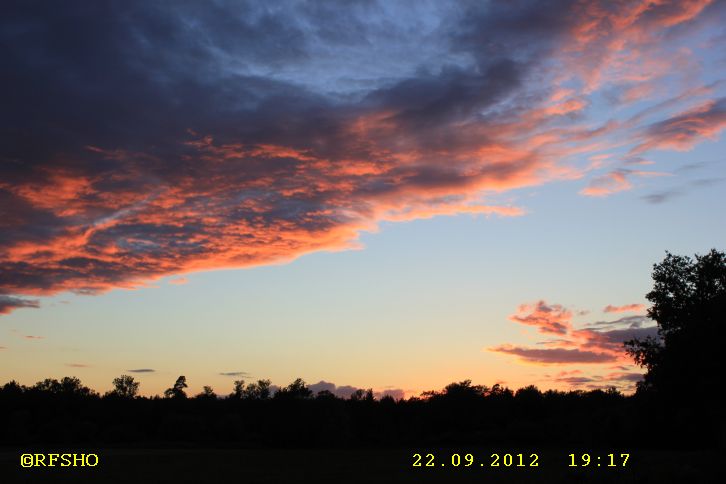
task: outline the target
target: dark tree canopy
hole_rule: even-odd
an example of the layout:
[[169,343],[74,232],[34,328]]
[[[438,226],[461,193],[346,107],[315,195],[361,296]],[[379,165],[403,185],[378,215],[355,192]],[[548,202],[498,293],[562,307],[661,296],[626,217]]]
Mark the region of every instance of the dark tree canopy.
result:
[[312,397],[312,391],[307,386],[304,380],[298,378],[287,386],[280,389],[275,393],[274,397],[278,399],[306,399]]
[[[254,400],[266,400],[270,398],[271,392],[271,381],[268,379],[261,379],[256,382],[248,384],[243,393],[243,397],[247,399]],[[235,393],[237,390],[237,386],[235,381]],[[244,384],[244,380],[240,383]]]
[[488,391],[488,387],[481,385],[472,385],[472,381],[468,379],[457,383],[452,383],[446,386],[444,390],[446,397],[454,399],[458,399],[462,400],[467,399],[475,399],[484,396]]
[[200,399],[204,399],[213,400],[217,399],[217,396],[212,387],[210,386],[205,385],[203,388],[202,392],[201,392],[195,396],[195,398]]
[[372,389],[366,389],[368,390],[360,389],[355,390],[350,396],[350,400],[357,401],[367,401],[369,402],[374,400],[374,394]]
[[96,394],[93,390],[83,385],[78,377],[63,377],[60,381],[55,379],[48,378],[38,382],[33,387],[33,389],[44,392],[69,396],[88,396]]
[[692,257],[668,254],[663,261],[655,265],[652,275],[654,287],[646,296],[652,305],[647,314],[658,324],[658,338],[648,338],[644,340],[631,340],[626,343],[626,349],[636,362],[647,369],[644,381],[639,384],[639,391],[649,391],[671,396],[686,395],[685,388],[712,389],[721,377],[723,365],[717,357],[724,342],[723,320],[726,314],[726,254],[713,249],[709,253]]
[[229,396],[229,398],[240,399],[244,397],[245,389],[245,380],[235,380],[233,383],[233,392]]
[[140,384],[140,382],[136,382],[132,376],[126,375],[121,375],[112,381],[114,388],[109,393],[109,395],[113,395],[122,398],[133,398],[137,395]]
[[187,388],[186,377],[182,375],[183,376],[179,376],[174,385],[170,389],[165,390],[164,394],[166,398],[186,398],[186,393],[184,392],[184,388]]

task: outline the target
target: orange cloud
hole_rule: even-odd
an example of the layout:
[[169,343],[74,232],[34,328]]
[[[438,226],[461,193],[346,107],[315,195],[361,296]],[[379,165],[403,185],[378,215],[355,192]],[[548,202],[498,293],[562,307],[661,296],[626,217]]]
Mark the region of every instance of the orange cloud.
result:
[[[111,180],[124,188],[116,193],[103,190],[109,179],[100,175],[92,176],[44,168],[45,177],[8,188],[35,213],[51,211],[56,217],[46,237],[39,241],[21,238],[7,246],[0,264],[12,277],[0,278],[3,290],[11,293],[46,295],[66,290],[92,294],[118,287],[133,288],[163,276],[217,268],[243,267],[288,261],[306,253],[322,250],[338,250],[354,247],[360,231],[375,230],[379,220],[401,221],[464,213],[519,217],[525,211],[518,207],[482,203],[482,193],[541,183],[554,173],[547,162],[539,163],[537,153],[510,149],[500,142],[458,152],[455,145],[429,159],[416,148],[408,156],[405,151],[378,150],[382,159],[324,157],[312,150],[265,144],[219,144],[209,135],[185,143],[188,149],[186,157],[197,164],[187,173],[173,174],[172,179],[160,184],[135,183],[140,163],[159,162],[154,156],[119,150],[109,152],[95,147],[86,151],[119,165]],[[58,207],[50,202],[57,191],[64,202]],[[455,164],[443,165],[440,156],[459,160]]]

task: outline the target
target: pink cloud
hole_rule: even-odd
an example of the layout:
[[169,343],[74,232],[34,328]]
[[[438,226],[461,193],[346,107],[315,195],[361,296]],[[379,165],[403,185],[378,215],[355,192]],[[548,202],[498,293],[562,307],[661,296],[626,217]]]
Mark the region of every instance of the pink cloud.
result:
[[625,172],[619,170],[617,171],[613,171],[605,175],[594,178],[587,187],[580,191],[581,194],[588,196],[601,197],[610,195],[622,191],[628,190],[633,187],[627,178]]
[[575,389],[585,388],[590,389],[603,389],[613,387],[620,389],[622,391],[630,391],[634,390],[635,383],[642,379],[643,374],[627,368],[628,371],[623,371],[605,374],[585,373],[580,371],[570,372],[561,372],[549,379],[556,383],[565,385],[566,388]]
[[696,144],[705,139],[715,139],[726,126],[726,98],[721,98],[717,100],[710,100],[695,107],[664,120],[650,125],[640,133],[640,143],[632,149],[632,153],[640,153],[648,150],[659,149],[671,149],[681,151],[690,150]]
[[583,80],[585,92],[592,92],[605,83],[621,83],[625,81],[646,82],[659,77],[672,68],[672,63],[658,61],[665,58],[672,60],[674,55],[663,57],[667,51],[661,40],[669,28],[694,20],[712,2],[708,0],[692,2],[666,1],[634,1],[616,5],[606,0],[577,3],[573,12],[577,20],[571,29],[571,42],[561,56],[567,68],[566,73],[571,73]]
[[630,190],[633,186],[627,176],[651,177],[656,176],[663,176],[668,175],[665,173],[621,168],[610,172],[604,175],[593,178],[587,187],[579,192],[583,195],[597,197],[603,197],[611,195],[618,192]]
[[537,327],[541,333],[565,334],[570,330],[571,326],[570,322],[572,317],[572,312],[558,304],[547,304],[545,301],[541,300],[532,304],[523,304],[518,307],[518,312],[509,316],[510,320],[519,323]]
[[[540,341],[536,347],[506,344],[488,348],[489,351],[516,356],[523,362],[552,365],[561,364],[601,364],[626,363],[631,360],[625,353],[623,343],[628,340],[650,337],[657,337],[657,326],[642,326],[642,316],[633,316],[612,322],[596,322],[593,327],[574,328],[571,322],[572,313],[559,304],[548,304],[543,300],[533,305],[525,304],[519,306],[517,314],[510,316],[510,320],[523,324],[537,327],[540,333],[557,334],[557,338]],[[622,307],[631,310],[638,305],[627,305]],[[576,373],[563,373],[558,376],[572,376]]]

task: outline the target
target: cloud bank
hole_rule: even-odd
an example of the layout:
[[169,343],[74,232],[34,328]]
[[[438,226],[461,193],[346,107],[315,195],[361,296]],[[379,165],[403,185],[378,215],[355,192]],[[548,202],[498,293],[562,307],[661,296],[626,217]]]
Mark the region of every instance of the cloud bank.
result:
[[[712,139],[725,127],[722,85],[705,86],[689,67],[695,63],[692,38],[707,35],[724,7],[708,1],[610,2],[557,0],[544,9],[539,2],[470,2],[443,4],[362,1],[351,4],[228,2],[168,5],[140,1],[90,2],[71,1],[41,5],[19,1],[6,2],[0,22],[0,51],[5,67],[0,92],[4,114],[0,128],[0,313],[37,305],[36,300],[17,297],[49,295],[64,291],[92,294],[116,288],[136,288],[160,277],[218,268],[239,268],[290,260],[310,252],[354,248],[361,231],[375,230],[380,221],[402,221],[462,213],[504,216],[524,215],[525,208],[496,201],[503,192],[560,180],[592,179],[582,194],[603,196],[632,188],[629,178],[644,174],[622,167],[581,164],[580,157],[626,147],[635,155],[653,149],[688,149],[704,139]],[[587,117],[595,96],[607,90],[622,106],[652,97],[653,105],[630,119],[592,120]],[[654,86],[678,79],[685,91],[660,93]],[[566,328],[555,325],[541,331],[561,334]]]

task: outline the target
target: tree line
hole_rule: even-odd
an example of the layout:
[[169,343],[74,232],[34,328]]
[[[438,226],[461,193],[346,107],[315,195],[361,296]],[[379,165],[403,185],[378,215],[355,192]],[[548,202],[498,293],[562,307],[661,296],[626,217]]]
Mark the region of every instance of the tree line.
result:
[[300,378],[273,393],[268,379],[244,385],[241,381],[235,382],[232,393],[221,399],[209,388],[194,396],[187,396],[184,391],[186,380],[181,376],[164,396],[144,397],[137,396],[138,384],[132,377],[122,376],[114,380],[114,388],[103,396],[83,385],[77,378],[47,379],[27,388],[12,381],[0,387],[0,412],[8,418],[8,425],[0,426],[0,444],[13,445],[24,443],[93,443],[135,445],[158,445],[170,442],[204,445],[259,446],[330,446],[451,444],[574,445],[636,445],[716,446],[720,437],[712,423],[713,409],[697,403],[672,414],[666,407],[655,407],[647,394],[624,395],[613,388],[604,390],[542,391],[533,385],[515,390],[500,386],[475,385],[469,380],[451,383],[441,390],[427,392],[418,397],[396,400],[388,395],[376,400],[371,390],[358,390],[348,398],[341,398],[328,391],[312,392]]
[[[261,379],[246,385],[244,380],[234,380],[231,394],[221,397],[215,393],[212,387],[205,385],[201,392],[192,397],[188,396],[185,390],[188,386],[185,376],[181,375],[176,380],[174,384],[163,392],[163,397],[167,399],[216,399],[221,398],[255,400],[266,400],[270,398],[284,399],[311,398],[340,398],[328,390],[319,391],[315,395],[302,378],[298,378],[285,387],[274,388],[270,379]],[[102,396],[94,390],[82,384],[81,380],[74,376],[66,376],[59,380],[48,378],[38,382],[31,386],[22,385],[13,380],[0,387],[0,396],[4,395],[34,394],[43,393],[51,395],[96,398],[111,398],[122,399],[149,398],[139,396],[140,383],[132,376],[125,374],[113,379],[112,388]],[[358,389],[350,394],[350,400],[374,400],[373,389]]]

